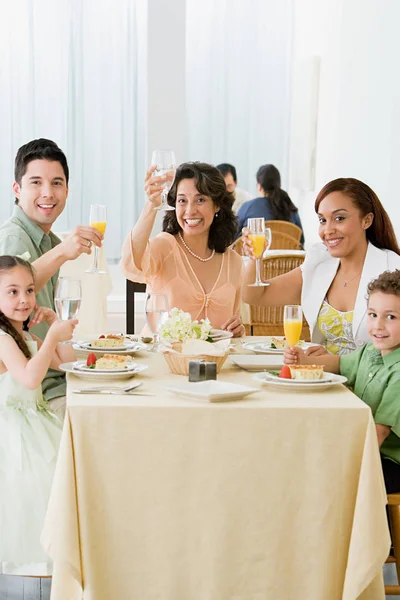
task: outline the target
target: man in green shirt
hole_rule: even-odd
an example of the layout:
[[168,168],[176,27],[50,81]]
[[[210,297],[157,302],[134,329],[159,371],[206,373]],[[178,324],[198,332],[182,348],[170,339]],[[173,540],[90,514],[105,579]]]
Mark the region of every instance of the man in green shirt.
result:
[[368,305],[367,328],[371,341],[358,350],[342,356],[328,355],[309,357],[297,347],[285,350],[285,362],[289,364],[322,364],[328,372],[339,373],[348,379],[348,385],[353,388],[355,394],[370,407],[375,421],[378,441],[380,448],[385,485],[388,493],[400,492],[400,309],[400,269],[393,272],[386,271],[368,284]]
[[[62,242],[51,230],[52,225],[64,209],[68,194],[69,171],[66,157],[62,151],[54,142],[44,139],[38,139],[27,143],[18,150],[15,161],[15,180],[13,186],[15,197],[15,205],[12,217],[0,227],[0,255],[20,255],[32,262],[36,272],[36,296],[38,305],[54,309],[54,295],[59,269],[67,260],[73,260],[83,253],[91,254],[91,244],[101,246],[102,236],[95,228],[79,226]],[[65,410],[65,376],[62,372],[49,370],[42,386],[44,395],[54,410],[62,417]],[[43,340],[48,328],[45,323],[32,327],[32,332]]]

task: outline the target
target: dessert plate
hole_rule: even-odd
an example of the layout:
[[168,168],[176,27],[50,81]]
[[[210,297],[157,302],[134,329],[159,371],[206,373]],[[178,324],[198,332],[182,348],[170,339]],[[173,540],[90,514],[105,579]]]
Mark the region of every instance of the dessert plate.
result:
[[59,366],[60,370],[68,373],[72,373],[79,377],[95,379],[103,378],[122,379],[127,379],[148,369],[148,365],[140,365],[133,363],[128,363],[128,368],[115,370],[101,370],[88,368],[85,361],[76,361],[74,362],[64,363]]
[[322,379],[316,380],[306,380],[302,381],[300,380],[280,378],[277,376],[267,372],[253,374],[253,379],[261,383],[281,388],[296,390],[308,390],[306,391],[323,389],[331,386],[345,383],[348,379],[343,376],[326,372],[324,372]]
[[[244,342],[242,345],[244,349],[249,350],[258,354],[283,354],[285,349],[281,348],[276,348],[271,345],[273,343],[270,341],[266,341],[264,342]],[[311,343],[300,340],[299,345],[304,350],[309,347],[317,345]]]
[[259,391],[259,389],[247,386],[227,382],[212,380],[199,382],[181,382],[166,386],[166,389],[180,396],[201,400],[207,402],[221,402],[241,399],[241,398]]
[[122,353],[122,352],[132,354],[130,353],[140,352],[146,350],[148,346],[146,344],[137,342],[132,342],[127,339],[123,346],[114,347],[106,348],[101,348],[91,345],[91,342],[83,341],[77,341],[73,346],[74,350],[83,351],[88,353],[93,352],[101,354],[111,354],[115,352]]

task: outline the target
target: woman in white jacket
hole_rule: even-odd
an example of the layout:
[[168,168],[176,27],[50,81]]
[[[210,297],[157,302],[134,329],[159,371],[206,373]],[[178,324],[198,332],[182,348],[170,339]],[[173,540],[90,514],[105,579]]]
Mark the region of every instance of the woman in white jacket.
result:
[[[304,314],[310,328],[312,341],[325,347],[309,349],[309,353],[326,351],[336,354],[351,352],[368,341],[366,326],[366,296],[368,282],[387,270],[400,269],[400,251],[391,221],[376,194],[363,182],[350,178],[341,178],[328,183],[317,196],[315,207],[319,222],[319,234],[323,244],[317,244],[310,249],[302,266],[288,273],[270,280],[270,286],[261,288],[247,286],[254,281],[254,261],[250,261],[245,272],[242,294],[243,300],[248,303],[263,306],[293,304],[302,304]],[[244,246],[248,254],[252,254],[251,243],[248,239],[248,230],[243,231]]]

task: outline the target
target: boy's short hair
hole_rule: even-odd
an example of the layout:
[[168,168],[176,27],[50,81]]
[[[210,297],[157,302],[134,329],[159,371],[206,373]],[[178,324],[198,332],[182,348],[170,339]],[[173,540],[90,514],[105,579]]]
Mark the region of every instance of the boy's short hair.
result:
[[373,280],[368,284],[368,298],[374,292],[380,292],[400,296],[400,270],[396,269],[395,271],[387,271],[383,272],[380,276]]
[[21,180],[26,171],[27,166],[31,161],[39,159],[51,161],[58,161],[61,165],[63,169],[67,185],[69,180],[69,170],[67,160],[64,152],[60,149],[56,143],[47,139],[42,138],[33,140],[20,147],[16,155],[15,162],[14,175],[15,181],[19,184],[21,184]]

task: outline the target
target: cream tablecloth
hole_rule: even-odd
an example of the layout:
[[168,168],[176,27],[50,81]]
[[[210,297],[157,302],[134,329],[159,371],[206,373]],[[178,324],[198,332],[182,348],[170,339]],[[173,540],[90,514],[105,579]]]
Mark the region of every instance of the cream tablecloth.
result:
[[[374,425],[368,407],[342,386],[308,394],[293,394],[265,387],[245,401],[220,404],[202,404],[193,400],[177,399],[163,388],[164,382],[182,381],[180,376],[170,375],[162,356],[146,353],[137,360],[151,366],[143,376],[143,391],[155,393],[154,397],[134,396],[87,396],[71,393],[71,388],[82,386],[84,380],[71,376],[68,380],[68,405],[57,468],[42,540],[55,565],[51,600],[281,600],[384,600],[381,568],[390,548],[385,512],[385,497]],[[258,386],[249,373],[240,370],[228,360],[218,379]]]

